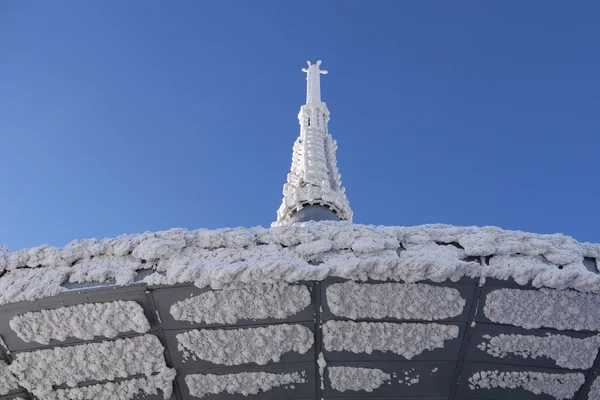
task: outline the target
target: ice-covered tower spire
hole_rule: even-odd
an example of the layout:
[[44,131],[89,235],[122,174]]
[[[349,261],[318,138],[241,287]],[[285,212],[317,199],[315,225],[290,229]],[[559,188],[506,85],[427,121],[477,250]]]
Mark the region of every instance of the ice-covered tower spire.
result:
[[300,125],[300,135],[294,144],[291,170],[287,177],[287,182],[283,188],[283,201],[277,213],[277,221],[271,225],[275,226],[290,225],[296,222],[301,222],[311,220],[340,220],[351,221],[353,214],[341,183],[341,176],[338,171],[336,157],[337,143],[328,132],[329,111],[325,103],[321,101],[320,86],[320,76],[328,72],[320,69],[321,61],[313,64],[308,60],[308,67],[302,70],[307,73],[307,89],[306,104],[301,107],[298,117]]

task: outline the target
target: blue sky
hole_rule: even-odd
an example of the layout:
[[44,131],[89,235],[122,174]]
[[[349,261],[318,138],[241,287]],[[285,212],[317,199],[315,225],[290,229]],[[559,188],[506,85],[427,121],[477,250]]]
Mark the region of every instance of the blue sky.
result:
[[442,223],[457,225],[487,225],[543,233],[563,232],[583,241],[600,242],[599,172],[600,118],[599,2],[529,1],[482,2],[478,1],[362,1],[289,2],[283,1],[204,1],[172,2],[148,1],[4,1],[0,5],[0,239],[12,251],[45,243],[61,246],[76,238],[100,237],[176,227],[199,228],[269,225],[274,219],[291,161],[292,145],[299,132],[297,113],[305,98],[305,61],[321,59],[329,74],[322,79],[322,92],[331,112],[330,131],[339,144],[338,163],[357,223],[395,225]]

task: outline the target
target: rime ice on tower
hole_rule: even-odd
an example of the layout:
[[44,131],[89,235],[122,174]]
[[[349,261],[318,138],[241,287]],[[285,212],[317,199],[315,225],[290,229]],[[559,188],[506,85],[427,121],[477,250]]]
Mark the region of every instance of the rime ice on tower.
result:
[[294,144],[291,170],[287,177],[287,181],[283,189],[283,201],[277,213],[277,220],[271,226],[283,226],[310,220],[342,220],[351,222],[353,214],[341,183],[341,176],[338,171],[336,157],[337,144],[328,132],[329,111],[325,103],[321,101],[320,90],[320,75],[328,72],[320,69],[321,60],[312,65],[308,60],[308,67],[302,70],[307,73],[307,95],[306,104],[301,107],[298,117],[301,128],[300,135]]

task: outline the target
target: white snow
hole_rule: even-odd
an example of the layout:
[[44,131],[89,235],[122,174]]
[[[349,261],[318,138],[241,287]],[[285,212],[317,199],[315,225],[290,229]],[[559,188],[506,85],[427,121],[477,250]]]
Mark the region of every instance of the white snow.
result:
[[176,369],[165,369],[158,374],[142,378],[135,378],[118,382],[111,382],[74,388],[59,389],[43,395],[42,400],[130,400],[147,395],[155,395],[162,391],[164,399],[169,399],[173,391],[173,381],[176,375]]
[[[371,280],[414,282],[429,280],[436,282],[471,277],[484,282],[487,278],[514,279],[517,283],[559,289],[574,289],[584,292],[600,293],[600,275],[587,270],[583,262],[583,257],[599,257],[600,245],[578,242],[564,235],[539,235],[490,227],[455,227],[444,225],[429,225],[413,227],[369,226],[340,222],[323,221],[306,223],[286,227],[187,231],[183,229],[124,236],[100,240],[93,239],[73,242],[62,249],[45,246],[3,254],[0,261],[8,271],[0,279],[0,304],[34,300],[56,295],[66,290],[60,284],[69,280],[79,282],[115,280],[117,285],[133,284],[137,269],[150,268],[155,272],[143,279],[146,284],[167,285],[192,282],[199,287],[221,288],[232,284],[319,281],[329,276],[359,281]],[[473,261],[464,261],[466,257],[479,258],[492,255],[488,265]],[[398,253],[401,243],[405,250]]]
[[242,373],[221,375],[207,374],[193,374],[185,376],[185,381],[192,396],[200,398],[210,394],[217,394],[225,392],[232,394],[241,394],[245,396],[261,392],[266,392],[276,387],[297,383],[305,383],[304,372],[300,373],[281,374],[262,372],[244,372]]
[[358,391],[363,390],[367,392],[371,392],[378,388],[386,382],[391,380],[391,375],[379,369],[373,368],[350,367],[340,366],[336,366],[332,367],[328,367],[328,374],[332,389],[340,392],[349,391]]
[[329,321],[323,325],[323,343],[327,351],[349,351],[355,353],[365,353],[370,354],[374,351],[392,352],[402,356],[409,360],[427,350],[431,351],[439,348],[443,348],[446,341],[458,338],[459,328],[454,325],[431,323],[425,324],[411,323],[354,322],[350,321]]
[[269,285],[261,284],[229,287],[218,291],[209,291],[173,304],[170,310],[172,316],[177,320],[194,322],[198,323],[205,322],[209,324],[219,323],[224,324],[234,324],[240,319],[265,319],[270,318],[283,319],[298,313],[310,305],[311,301],[310,293],[307,287],[303,285],[289,285],[282,282]]
[[10,371],[8,366],[5,362],[0,360],[0,395],[5,395],[12,391],[17,390],[19,387],[16,379]]
[[469,378],[469,388],[472,390],[478,389],[507,388],[513,389],[518,388],[522,388],[535,394],[547,394],[559,400],[564,399],[571,399],[579,389],[585,380],[585,376],[581,373],[554,374],[528,371],[522,372],[501,372],[497,371],[480,371]]
[[553,334],[547,333],[546,336],[525,335],[515,334],[502,334],[495,336],[484,335],[485,342],[481,343],[478,348],[495,357],[504,358],[510,354],[514,354],[522,357],[535,359],[539,357],[544,357],[552,359],[557,366],[572,369],[587,369],[591,368],[597,355],[600,344],[600,335],[593,336],[581,339],[558,334]]
[[590,400],[600,400],[600,378],[596,377],[588,393],[587,399]]
[[324,372],[327,365],[327,363],[324,357],[323,352],[320,352],[318,357],[317,359],[317,363],[319,370],[321,390],[324,390]]
[[544,327],[562,330],[585,330],[600,331],[600,295],[570,291],[561,291],[545,289],[539,290],[500,289],[490,292],[487,296],[484,311],[487,318],[494,322],[518,326],[528,329]]
[[115,337],[120,333],[130,332],[145,333],[150,330],[150,325],[141,306],[133,301],[115,301],[113,302],[83,304],[48,310],[44,310],[18,315],[12,318],[9,323],[13,331],[25,342],[35,342],[47,344],[52,340],[64,341],[69,337],[73,337],[86,340],[91,340],[97,336],[111,338]]
[[453,288],[414,283],[410,284],[396,283],[372,284],[362,284],[350,281],[331,285],[326,290],[327,302],[332,313],[339,316],[354,319],[370,318],[379,319],[388,317],[402,319],[439,320],[457,316],[461,314],[466,302],[460,295],[459,291]]
[[143,374],[149,377],[154,373],[164,371],[166,367],[165,360],[163,355],[164,349],[158,338],[153,335],[145,335],[136,337],[120,339],[73,346],[59,347],[20,353],[9,367],[10,371],[16,376],[20,385],[37,394],[49,393],[53,386],[65,384],[70,387],[74,387],[79,383],[91,380],[100,381],[108,381],[117,378],[126,378],[138,374]]
[[192,355],[202,360],[209,361],[216,364],[231,365],[238,365],[252,363],[263,365],[271,361],[278,362],[283,354],[294,351],[303,354],[313,347],[314,336],[310,329],[302,325],[296,324],[282,324],[263,327],[236,329],[208,329],[187,331],[176,335],[179,350],[183,352],[185,359]]

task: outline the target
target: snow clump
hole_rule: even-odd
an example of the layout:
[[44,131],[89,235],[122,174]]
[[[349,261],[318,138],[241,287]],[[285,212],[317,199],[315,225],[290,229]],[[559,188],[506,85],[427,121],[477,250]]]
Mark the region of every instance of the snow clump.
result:
[[596,377],[588,393],[587,399],[590,400],[599,400],[600,398],[600,378]]
[[100,381],[107,381],[139,374],[143,374],[149,377],[154,373],[163,371],[166,367],[164,356],[164,349],[158,338],[152,334],[135,337],[71,346],[52,348],[20,353],[9,367],[10,371],[16,376],[20,385],[38,395],[51,392],[53,386],[65,384],[70,387],[75,387],[79,383],[91,380]]
[[18,384],[16,379],[10,371],[8,366],[5,362],[0,360],[0,395],[5,395],[11,392],[18,389]]
[[164,399],[168,399],[172,396],[173,388],[173,381],[176,375],[176,369],[165,369],[161,373],[143,378],[135,378],[119,382],[113,382],[73,388],[59,389],[44,395],[43,400],[132,400],[142,396],[159,394],[158,390],[162,391]]
[[271,361],[279,362],[282,355],[292,351],[303,354],[312,348],[314,341],[314,336],[311,330],[305,326],[297,324],[283,324],[263,327],[238,329],[227,329],[193,330],[177,334],[178,349],[184,353],[184,358],[189,358],[190,353],[202,360],[206,360],[215,364],[230,365],[238,365],[252,363],[263,365]]
[[391,375],[379,369],[371,368],[349,367],[328,367],[328,375],[333,389],[340,392],[349,391],[358,391],[363,390],[367,392],[371,392],[379,387],[387,381],[391,381]]
[[502,334],[492,337],[486,334],[483,338],[489,340],[478,345],[479,349],[495,357],[503,358],[512,353],[527,358],[547,357],[555,361],[556,366],[572,369],[587,369],[591,368],[597,355],[600,344],[600,335],[590,337],[581,339],[563,335],[546,333],[546,336],[525,335],[515,334]]
[[311,297],[309,290],[305,285],[289,285],[285,283],[277,283],[270,285],[265,284],[236,286],[216,291],[209,291],[176,303],[172,305],[170,311],[175,320],[199,323],[205,322],[209,324],[219,323],[224,324],[234,324],[240,319],[265,319],[269,318],[282,319],[296,314],[310,305]]
[[135,301],[116,301],[104,303],[91,303],[26,313],[13,317],[9,323],[13,331],[25,342],[36,342],[49,345],[50,340],[65,341],[69,336],[85,340],[91,340],[97,336],[103,336],[109,338],[115,337],[120,333],[130,332],[145,333],[149,331],[150,325],[141,306]]
[[398,283],[370,284],[362,284],[354,282],[336,283],[326,289],[328,307],[335,315],[352,319],[370,318],[379,319],[388,317],[402,319],[436,320],[454,317],[461,314],[466,302],[461,296],[459,291],[453,288],[417,283],[408,284]]
[[370,354],[374,351],[391,352],[398,354],[409,360],[427,350],[431,351],[445,346],[445,341],[458,338],[459,328],[454,325],[432,323],[428,324],[410,323],[363,322],[341,321],[328,321],[323,326],[323,342],[327,351],[349,351],[355,353],[365,353]]
[[547,289],[535,290],[507,289],[500,289],[490,292],[487,296],[484,311],[486,317],[494,322],[522,327],[526,329],[533,329],[543,327],[554,328],[561,330],[581,330],[600,331],[600,295],[570,291],[560,291]]
[[209,374],[193,374],[185,376],[185,381],[189,389],[190,394],[195,397],[202,398],[210,394],[217,394],[225,392],[232,394],[241,394],[245,396],[256,394],[262,391],[266,392],[276,387],[297,383],[305,383],[304,372],[300,373],[280,374],[261,372],[243,372],[243,373],[219,375]]
[[475,373],[469,380],[469,388],[472,390],[480,389],[507,388],[513,389],[522,388],[535,394],[547,394],[554,397],[558,400],[567,399],[571,399],[579,389],[585,380],[585,376],[581,373],[554,374],[528,371],[524,372],[500,372],[496,370],[494,371],[483,371]]

